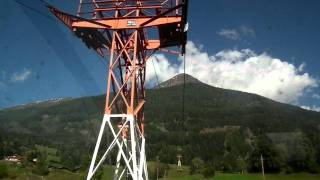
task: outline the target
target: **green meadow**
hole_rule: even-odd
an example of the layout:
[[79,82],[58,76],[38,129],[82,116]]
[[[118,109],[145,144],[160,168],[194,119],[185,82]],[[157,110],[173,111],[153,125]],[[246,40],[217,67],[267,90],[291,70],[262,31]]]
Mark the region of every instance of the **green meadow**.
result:
[[[223,173],[217,172],[214,177],[204,178],[201,174],[196,174],[190,175],[189,171],[189,167],[183,166],[182,171],[177,171],[176,166],[174,165],[169,165],[169,169],[165,173],[167,177],[159,178],[159,180],[200,180],[204,179],[221,180],[320,180],[320,174],[299,173],[297,174],[266,174],[264,179],[261,174],[233,174]],[[80,180],[85,179],[87,173],[83,172],[71,172],[67,170],[55,169],[50,169],[50,173],[46,176],[42,176],[36,175],[32,173],[30,168],[26,167],[20,167],[12,164],[8,164],[9,175],[6,180],[14,179],[19,180],[68,180],[72,179],[73,180]],[[104,166],[102,175],[100,180],[108,180],[112,179],[112,166]],[[154,168],[154,162],[149,162],[149,167],[150,169]],[[150,180],[157,179],[153,176],[150,176]]]

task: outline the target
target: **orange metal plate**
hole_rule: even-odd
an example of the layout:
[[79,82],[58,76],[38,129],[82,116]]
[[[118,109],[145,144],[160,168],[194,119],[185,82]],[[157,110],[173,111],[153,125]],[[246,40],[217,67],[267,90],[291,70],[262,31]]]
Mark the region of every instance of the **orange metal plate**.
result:
[[[108,26],[111,26],[111,29],[128,29],[139,28],[141,24],[151,19],[152,18],[141,18],[131,19],[127,18],[129,19],[118,19],[98,20],[93,20],[95,21],[104,24]],[[156,26],[171,23],[180,23],[182,18],[180,17],[161,17],[143,26],[145,27]],[[108,28],[101,26],[97,24],[91,23],[87,21],[77,21],[72,23],[72,26],[75,27],[87,28],[91,28],[108,29]]]

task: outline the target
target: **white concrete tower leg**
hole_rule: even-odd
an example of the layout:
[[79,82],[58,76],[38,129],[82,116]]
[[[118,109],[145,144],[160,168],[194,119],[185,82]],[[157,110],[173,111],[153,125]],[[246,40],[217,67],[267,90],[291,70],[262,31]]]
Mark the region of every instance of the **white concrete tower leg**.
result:
[[137,174],[138,171],[137,166],[137,162],[136,145],[136,138],[134,117],[135,116],[132,115],[128,116],[130,125],[130,132],[131,148],[132,163],[133,169],[133,175],[132,173],[133,180],[137,180],[138,179]]
[[141,137],[141,147],[140,151],[139,164],[139,178],[137,179],[142,180],[143,180],[144,165],[145,163],[145,141],[144,137]]
[[[119,148],[119,150],[117,156],[116,162],[116,166],[114,174],[114,180],[117,180],[118,178],[118,174],[120,166],[121,154],[121,152]],[[121,143],[120,149],[121,148],[123,147],[123,140]]]
[[145,161],[144,166],[144,170],[145,180],[150,180],[148,179],[149,175],[148,177],[147,165],[146,156],[144,156],[145,159],[144,163]]
[[104,115],[102,123],[100,129],[97,141],[95,147],[93,155],[90,166],[87,178],[87,180],[91,180],[91,179],[93,175],[94,166],[96,161],[97,154],[99,149],[102,137],[105,127],[106,122],[110,120],[110,116],[106,115]]

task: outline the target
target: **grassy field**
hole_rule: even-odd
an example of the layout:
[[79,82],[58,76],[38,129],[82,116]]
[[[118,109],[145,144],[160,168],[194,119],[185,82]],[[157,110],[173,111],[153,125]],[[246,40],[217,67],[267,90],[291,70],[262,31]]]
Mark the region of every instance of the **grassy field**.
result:
[[[265,180],[318,180],[320,179],[320,175],[318,174],[316,175],[304,173],[300,173],[302,174],[296,174],[286,175],[278,174],[266,175]],[[217,174],[217,176],[212,179],[217,180],[263,180],[261,174],[246,174],[242,175],[238,174]]]
[[[287,175],[289,174],[267,174],[264,179],[263,178],[261,174],[235,174],[217,173],[215,177],[214,177],[207,178],[208,180],[320,180],[320,174],[311,174],[305,173],[293,174]],[[177,171],[176,169],[176,165],[170,165],[170,168],[168,172],[168,176],[167,178],[163,178],[160,180],[201,180],[206,179],[201,175],[200,174],[194,175],[190,175],[189,167],[187,166],[183,166],[183,170],[181,171]],[[148,168],[153,168],[154,164],[153,162],[149,162],[148,164]]]
[[[70,180],[68,179],[77,180],[83,180],[86,176],[86,172],[77,173],[73,173],[69,171],[65,170],[61,170],[51,169],[49,175],[45,176],[39,176],[31,173],[31,170],[27,168],[23,168],[10,165],[9,171],[11,175],[6,180],[12,179],[21,180]],[[285,174],[267,174],[265,179],[262,178],[261,174],[235,174],[217,173],[215,177],[211,177],[206,179],[214,180],[320,180],[320,174],[310,174],[306,173],[292,174],[289,175]],[[201,180],[205,179],[201,174],[194,175],[190,175],[188,166],[184,166],[182,171],[177,171],[175,165],[170,165],[170,169],[166,172],[167,178],[161,178],[161,180]],[[103,170],[102,180],[108,180],[112,179],[111,177],[112,171],[112,167],[106,165]],[[149,168],[154,168],[154,163],[148,163]]]
[[[85,179],[85,174],[83,173],[72,173],[67,171],[61,170],[54,170],[47,176],[38,176],[31,173],[25,173],[19,174],[19,176],[13,179],[22,180],[70,180],[68,179],[77,180],[81,180]],[[282,174],[274,175],[267,175],[265,179],[266,180],[318,180],[320,179],[320,175],[316,175],[308,174],[303,173],[303,174],[281,175]],[[263,180],[263,179],[260,174],[246,174],[242,175],[236,174],[218,174],[214,177],[209,178],[207,179],[218,180]],[[202,177],[204,176],[198,175],[191,175],[171,176],[170,175],[165,179],[169,180],[199,180],[206,179]],[[104,180],[110,180],[110,177],[105,173],[102,178]],[[12,178],[7,178],[8,180]],[[163,178],[160,180],[165,180]]]

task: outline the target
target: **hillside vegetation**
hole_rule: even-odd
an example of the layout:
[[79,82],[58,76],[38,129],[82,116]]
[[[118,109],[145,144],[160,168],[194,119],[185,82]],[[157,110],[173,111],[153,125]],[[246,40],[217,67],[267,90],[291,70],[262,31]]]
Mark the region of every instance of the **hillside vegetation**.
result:
[[[182,91],[183,85],[179,83],[170,83],[162,84],[158,88],[147,90],[147,102],[145,110],[146,123],[147,157],[149,161],[157,161],[167,164],[177,164],[177,153],[183,156],[182,163],[191,167],[190,173],[202,173],[207,169],[228,172],[239,172],[243,171],[256,172],[260,171],[260,156],[264,156],[266,172],[279,172],[283,171],[288,173],[304,171],[313,172],[319,172],[320,156],[320,113],[306,110],[291,105],[279,103],[263,97],[253,94],[217,88],[204,84],[198,81],[191,80],[186,84],[185,105],[185,119],[182,115]],[[29,157],[44,157],[44,166],[75,171],[86,170],[89,162],[103,114],[105,97],[101,96],[89,97],[51,101],[20,106],[0,111],[0,157],[15,154],[20,154]],[[114,164],[115,156],[107,159],[106,164]],[[108,143],[108,137],[102,143]],[[201,166],[201,170],[195,168]]]

